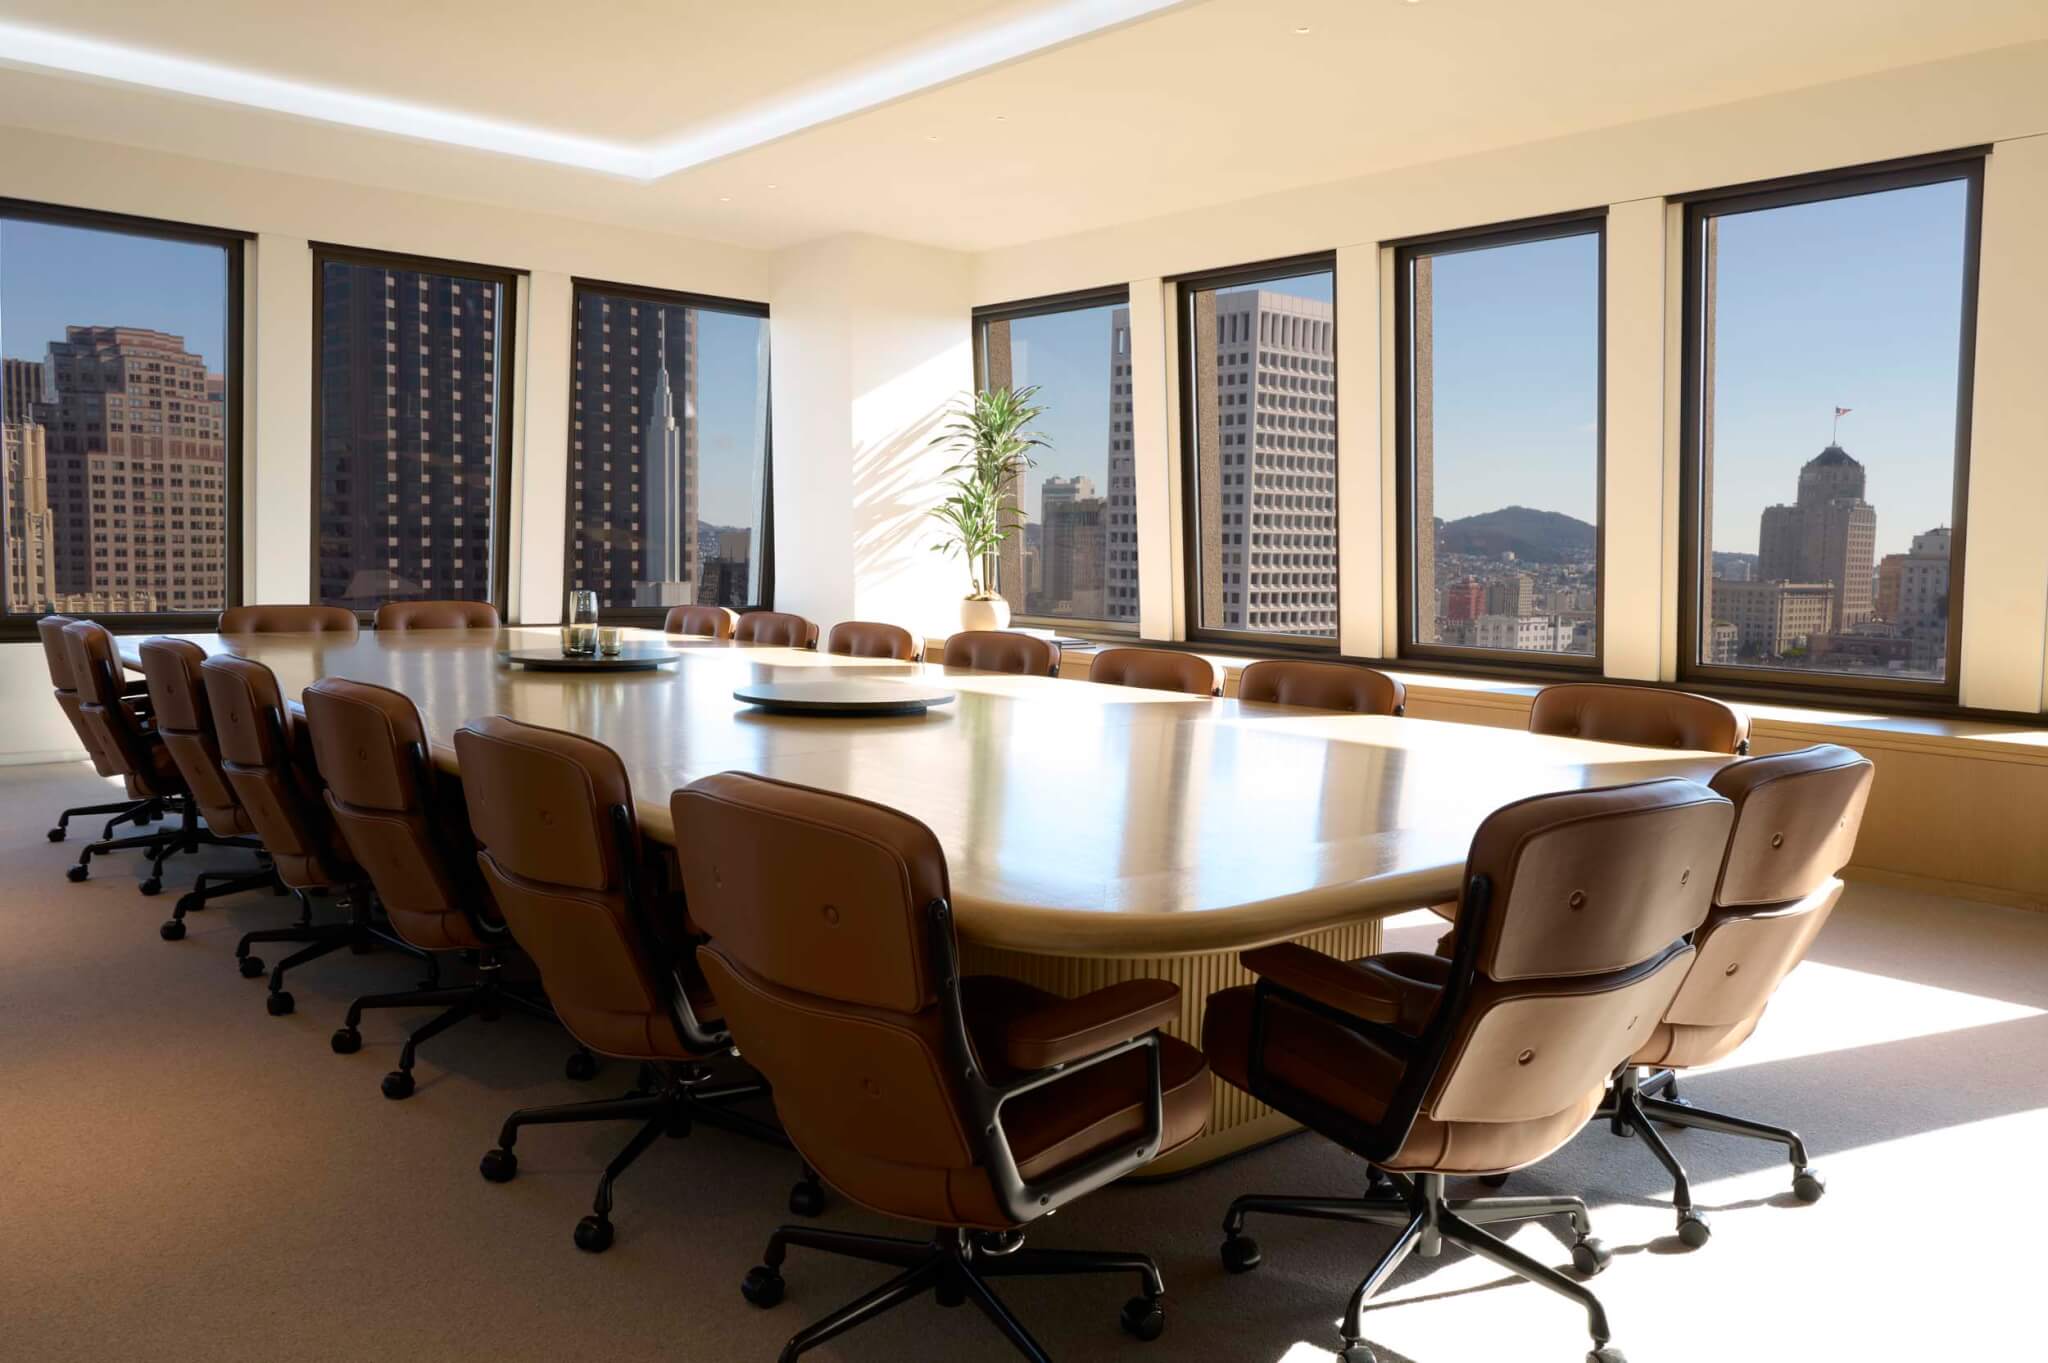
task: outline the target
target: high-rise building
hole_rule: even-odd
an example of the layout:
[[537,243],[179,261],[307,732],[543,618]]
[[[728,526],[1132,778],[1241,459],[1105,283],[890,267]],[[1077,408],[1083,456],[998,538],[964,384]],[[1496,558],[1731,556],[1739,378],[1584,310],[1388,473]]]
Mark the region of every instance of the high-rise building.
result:
[[[68,326],[65,339],[49,343],[35,412],[41,427],[51,524],[49,567],[53,609],[112,611],[206,611],[225,605],[227,488],[224,383],[178,335],[131,327]],[[20,368],[9,370],[9,398],[19,399],[32,382]],[[32,470],[31,441],[25,434],[18,441],[21,472]]]
[[1535,614],[1535,586],[1533,578],[1526,574],[1518,574],[1511,577],[1496,579],[1486,584],[1486,613],[1505,616],[1529,616]]
[[1861,623],[1873,614],[1873,566],[1875,542],[1875,510],[1865,499],[1865,468],[1841,447],[1832,443],[1800,470],[1796,503],[1767,506],[1762,513],[1759,535],[1759,577],[1766,581],[1831,583],[1835,590],[1833,619],[1838,630]]
[[1102,614],[1104,619],[1134,625],[1139,619],[1137,528],[1129,308],[1115,308],[1110,321],[1110,416],[1106,500],[1104,512],[1104,580]]
[[40,422],[40,412],[45,402],[44,366],[38,362],[11,358],[0,361],[0,373],[4,373],[4,391],[0,391],[0,450],[4,450],[4,482],[0,482],[0,503],[4,503],[5,565],[5,606],[11,611],[34,612],[49,609],[56,595],[54,553],[54,521],[49,498],[46,428]]
[[1734,582],[1715,578],[1710,583],[1709,616],[1717,628],[1723,622],[1734,627],[1737,651],[1743,659],[1781,659],[1791,651],[1804,648],[1810,638],[1831,632],[1837,591],[1833,583],[1792,583],[1781,581]]
[[497,283],[429,271],[327,260],[322,281],[318,601],[364,608],[402,596],[489,600],[494,592],[492,557],[500,347]]
[[607,604],[671,605],[691,601],[735,606],[746,604],[748,550],[719,535],[708,558],[700,541],[697,399],[698,353],[696,312],[681,305],[584,290],[577,292],[577,357],[571,394],[570,513],[574,532],[568,568],[571,588],[596,591]]
[[1467,577],[1444,587],[1441,615],[1448,622],[1468,621],[1486,613],[1486,586],[1477,579]]
[[1038,560],[1039,586],[1032,610],[1088,618],[1110,618],[1106,613],[1104,557],[1111,545],[1105,498],[1096,495],[1092,480],[1082,477],[1044,479],[1041,489],[1041,528]]
[[1198,365],[1200,486],[1215,493],[1201,497],[1202,621],[1215,628],[1334,637],[1337,631],[1336,437],[1333,309],[1330,303],[1267,290],[1248,289],[1196,293],[1195,349]]

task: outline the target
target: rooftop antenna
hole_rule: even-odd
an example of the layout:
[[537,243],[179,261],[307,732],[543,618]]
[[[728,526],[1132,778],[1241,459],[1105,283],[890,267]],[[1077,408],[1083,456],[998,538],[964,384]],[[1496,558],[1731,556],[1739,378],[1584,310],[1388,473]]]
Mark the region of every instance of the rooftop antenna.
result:
[[1836,405],[1833,409],[1833,424],[1831,430],[1830,445],[1839,446],[1839,424],[1842,417],[1849,414],[1853,409]]

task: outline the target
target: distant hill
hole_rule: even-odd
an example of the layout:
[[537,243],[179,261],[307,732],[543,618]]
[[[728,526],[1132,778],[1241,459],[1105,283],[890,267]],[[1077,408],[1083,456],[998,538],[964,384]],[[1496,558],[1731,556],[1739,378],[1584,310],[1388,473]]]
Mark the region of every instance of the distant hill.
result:
[[1511,551],[1521,560],[1542,563],[1561,563],[1593,558],[1597,539],[1595,526],[1565,514],[1517,506],[1508,507],[1439,524],[1439,551],[1492,558]]

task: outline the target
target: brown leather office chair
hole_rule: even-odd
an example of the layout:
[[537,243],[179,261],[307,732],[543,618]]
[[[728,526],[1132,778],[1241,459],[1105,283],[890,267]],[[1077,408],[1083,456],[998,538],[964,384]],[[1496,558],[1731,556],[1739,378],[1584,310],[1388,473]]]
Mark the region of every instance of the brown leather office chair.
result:
[[89,878],[91,858],[118,850],[143,850],[151,859],[151,869],[139,887],[146,896],[161,892],[163,864],[168,857],[216,840],[199,824],[197,810],[175,762],[156,729],[153,715],[129,694],[115,640],[106,628],[90,620],[74,620],[62,627],[63,647],[81,724],[94,735],[94,745],[131,790],[151,802],[156,811],[176,816],[178,825],[124,838],[106,837],[83,848],[66,876],[77,883]]
[[1034,636],[1003,630],[957,631],[947,638],[942,655],[943,666],[1019,675],[1057,676],[1062,652],[1057,644]]
[[704,605],[683,605],[670,608],[664,620],[663,630],[667,633],[727,640],[732,638],[740,618],[737,612],[725,607]]
[[1145,1339],[1163,1329],[1159,1272],[1147,1256],[1018,1248],[1024,1226],[1200,1134],[1210,1101],[1206,1068],[1198,1051],[1158,1031],[1178,1013],[1178,986],[1159,980],[1132,980],[1071,1000],[1002,978],[960,979],[944,855],[929,829],[909,816],[862,800],[730,772],[675,792],[671,804],[687,902],[709,940],[697,952],[739,1047],[771,1082],[777,1109],[795,1145],[827,1181],[870,1210],[937,1227],[931,1240],[890,1239],[793,1225],[778,1229],[742,1291],[758,1307],[774,1306],[784,1292],[780,1267],[791,1244],[902,1268],[892,1282],[793,1336],[781,1356],[786,1361],[888,1308],[934,1290],[942,1303],[972,1299],[1027,1358],[1045,1356],[985,1282],[999,1276],[1134,1271],[1143,1290],[1125,1306],[1124,1326]]
[[[616,752],[590,739],[501,717],[487,717],[460,728],[455,741],[483,876],[512,934],[536,964],[555,1012],[577,1041],[595,1053],[641,1062],[641,1082],[624,1098],[514,1111],[479,1166],[485,1180],[505,1183],[517,1174],[516,1134],[524,1126],[611,1120],[638,1120],[642,1127],[604,1170],[590,1215],[580,1220],[573,1237],[578,1248],[601,1253],[613,1243],[612,1188],[618,1177],[664,1132],[681,1136],[699,1121],[786,1146],[782,1133],[732,1108],[765,1092],[756,1074],[716,1077],[711,1063],[732,1045],[688,947],[689,929],[677,904],[657,913],[662,896],[652,872],[662,864],[643,849],[630,782]],[[819,1191],[806,1181],[792,1202],[814,1210]]]
[[[230,655],[208,657],[201,670],[221,752],[223,770],[239,802],[256,828],[280,880],[292,891],[303,909],[297,926],[246,932],[235,949],[240,973],[247,979],[264,974],[264,960],[249,953],[252,945],[271,942],[301,944],[272,970],[266,1006],[272,1017],[292,1013],[296,1001],[283,986],[287,971],[342,948],[364,951],[381,942],[434,964],[430,956],[375,925],[367,878],[325,802],[307,727],[286,705],[272,670],[258,661]],[[334,896],[345,917],[341,922],[317,924],[312,921],[312,899],[317,896]]]
[[[189,640],[159,635],[143,641],[138,650],[156,722],[156,730],[173,759],[214,841],[261,850],[254,823],[242,808],[226,778],[202,676],[205,651]],[[160,936],[167,941],[182,940],[186,934],[184,917],[214,898],[263,888],[283,889],[264,855],[259,865],[241,873],[201,872],[192,890],[179,899],[170,918],[160,926]]]
[[1686,1172],[1655,1123],[1693,1128],[1784,1145],[1793,1169],[1795,1196],[1809,1204],[1821,1198],[1826,1186],[1797,1132],[1706,1110],[1676,1098],[1674,1072],[1713,1062],[1732,1052],[1751,1034],[1780,983],[1803,957],[1844,891],[1837,874],[1852,855],[1873,778],[1872,764],[1856,752],[1836,745],[1820,745],[1787,753],[1748,759],[1723,769],[1710,784],[1734,803],[1734,823],[1707,920],[1693,935],[1695,958],[1678,993],[1618,1077],[1600,1113],[1618,1134],[1637,1134],[1672,1176],[1680,1241],[1696,1249],[1711,1236],[1707,1219],[1693,1207]]
[[[459,954],[475,962],[475,977],[469,984],[363,996],[353,1001],[330,1043],[337,1055],[361,1050],[360,1018],[367,1009],[434,1006],[444,1010],[409,1035],[395,1069],[382,1080],[383,1096],[400,1101],[415,1092],[414,1064],[419,1046],[472,1015],[493,1021],[505,1007],[554,1021],[554,1013],[537,989],[506,983],[504,964],[514,945],[483,881],[459,779],[435,767],[418,710],[409,698],[386,687],[327,677],[309,687],[302,702],[327,806],[378,896],[394,932],[422,951]],[[572,1079],[594,1075],[595,1059],[580,1049],[568,1067]]]
[[914,662],[922,658],[924,646],[921,636],[899,626],[878,622],[847,621],[836,624],[827,636],[826,653],[843,656]]
[[257,604],[231,607],[221,612],[216,628],[218,633],[226,635],[284,633],[306,633],[339,634],[353,639],[359,632],[359,623],[354,612],[346,608],[334,606],[287,604]]
[[[83,720],[78,693],[72,682],[69,660],[65,649],[63,631],[75,618],[51,613],[37,619],[36,626],[54,696],[99,776],[107,778],[122,776],[120,768],[101,747],[97,733]],[[113,829],[124,823],[149,824],[162,813],[159,801],[143,793],[132,779],[124,778],[128,798],[113,802],[65,809],[47,835],[51,842],[64,842],[71,818],[113,815],[102,835],[102,841],[113,838]],[[127,683],[123,689],[132,701],[144,694],[139,684]]]
[[754,611],[741,614],[734,628],[733,641],[737,643],[805,649],[816,649],[820,630],[815,623],[797,614],[769,611]]
[[1126,686],[1177,692],[1193,696],[1214,696],[1219,688],[1215,665],[1198,655],[1166,649],[1114,647],[1097,652],[1087,679],[1100,684]]
[[464,600],[408,600],[385,602],[378,607],[373,618],[373,628],[378,631],[435,630],[497,630],[502,622],[496,607],[487,602]]
[[1747,753],[1749,720],[1744,712],[1723,702],[1695,694],[1652,687],[1589,683],[1567,683],[1543,687],[1533,702],[1527,728],[1533,733],[1654,747],[1738,754]]
[[1240,674],[1237,697],[1242,702],[1267,703],[1349,713],[1400,716],[1405,711],[1405,686],[1400,681],[1374,669],[1345,663],[1286,660],[1264,660],[1247,665]]
[[1261,1253],[1242,1228],[1248,1213],[1313,1216],[1393,1227],[1400,1236],[1349,1299],[1340,1330],[1347,1363],[1366,1363],[1361,1311],[1412,1250],[1434,1258],[1444,1239],[1583,1305],[1599,1363],[1618,1360],[1600,1303],[1587,1288],[1486,1232],[1486,1226],[1563,1215],[1573,1222],[1573,1264],[1583,1273],[1597,1273],[1608,1260],[1577,1197],[1530,1197],[1446,1201],[1444,1176],[1497,1173],[1539,1161],[1571,1139],[1600,1104],[1611,1073],[1644,1044],[1684,979],[1694,952],[1685,939],[1705,918],[1733,811],[1727,799],[1694,782],[1667,778],[1631,786],[1539,796],[1506,806],[1484,820],[1468,851],[1455,958],[1396,952],[1347,963],[1291,943],[1258,949],[1240,956],[1259,981],[1213,995],[1205,1015],[1204,1043],[1219,1076],[1364,1158],[1383,1175],[1362,1199],[1240,1196],[1224,1218],[1223,1264],[1238,1273],[1258,1266]]

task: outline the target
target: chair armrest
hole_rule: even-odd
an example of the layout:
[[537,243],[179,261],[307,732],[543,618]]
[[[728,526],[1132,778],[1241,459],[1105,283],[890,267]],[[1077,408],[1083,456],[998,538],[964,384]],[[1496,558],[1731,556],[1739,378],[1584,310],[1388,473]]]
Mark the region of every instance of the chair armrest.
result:
[[1162,1027],[1177,1015],[1180,988],[1170,981],[1138,978],[1047,1005],[1010,1022],[1002,1031],[1003,1059],[1011,1068],[1027,1073],[1069,1063]]
[[1349,963],[1297,944],[1283,943],[1240,954],[1241,965],[1279,987],[1356,1018],[1415,1034],[1428,1021],[1441,993],[1441,982],[1401,970],[1408,952]]

